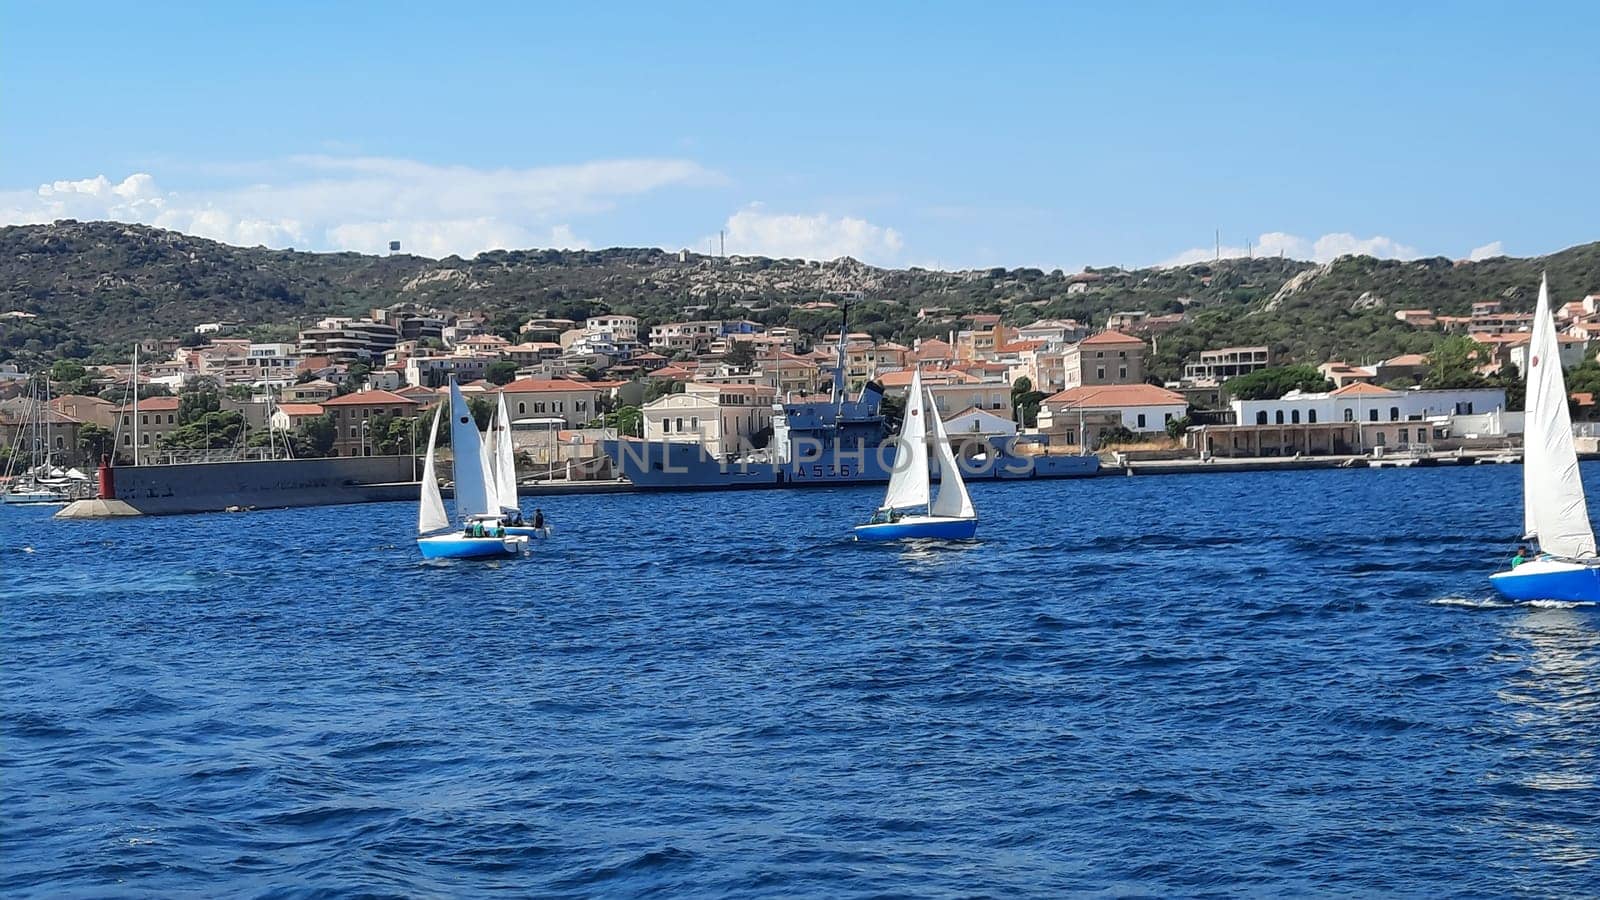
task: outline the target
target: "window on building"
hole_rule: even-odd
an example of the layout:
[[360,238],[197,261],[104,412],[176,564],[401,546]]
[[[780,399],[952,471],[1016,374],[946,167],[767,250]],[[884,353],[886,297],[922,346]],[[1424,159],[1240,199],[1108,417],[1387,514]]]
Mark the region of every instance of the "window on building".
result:
[[1137,415],[1137,425],[1142,431],[1146,426],[1146,418],[1145,414],[1141,413]]
[[1164,414],[1164,422],[1170,423],[1174,417],[1172,413],[1169,412]]
[[1297,408],[1296,410],[1291,410],[1291,424],[1300,424],[1300,412]]
[[149,425],[149,418],[148,414],[141,414],[141,425]]
[[58,434],[55,438],[55,448],[59,450],[60,449],[64,449],[64,438]]
[[1256,418],[1256,425],[1264,425],[1268,424],[1268,416],[1267,411],[1258,411]]
[[1096,378],[1100,380],[1104,380],[1105,376],[1105,370],[1102,366],[1096,369]]
[[167,419],[167,424],[175,424],[175,414],[168,414]]
[[1119,371],[1119,377],[1125,380],[1128,376],[1128,370],[1126,366],[1122,366]]
[[150,434],[146,433],[141,436],[142,437],[141,442],[144,445],[148,445],[151,443],[151,439]]
[[1391,407],[1389,413],[1390,421],[1398,421],[1400,418],[1400,412],[1398,407]]
[[1275,411],[1275,424],[1282,425],[1285,421],[1283,410],[1280,409]]
[[132,442],[132,438],[131,434],[124,434],[122,442],[123,446],[131,446]]
[[676,428],[675,430],[681,433],[684,429],[684,421],[681,417],[676,419]]
[[1308,411],[1307,415],[1309,424],[1317,424],[1317,415],[1316,410],[1313,409]]
[[1405,444],[1409,443],[1409,438],[1410,432],[1408,428],[1401,428],[1398,433],[1398,439],[1400,444]]
[[1375,422],[1379,421],[1379,415],[1378,410],[1375,408],[1368,411],[1369,415],[1369,422]]
[[518,415],[526,415],[526,403],[519,401],[517,404],[517,409]]
[[1351,422],[1355,421],[1355,413],[1353,409],[1346,408],[1343,412],[1343,420],[1346,422]]

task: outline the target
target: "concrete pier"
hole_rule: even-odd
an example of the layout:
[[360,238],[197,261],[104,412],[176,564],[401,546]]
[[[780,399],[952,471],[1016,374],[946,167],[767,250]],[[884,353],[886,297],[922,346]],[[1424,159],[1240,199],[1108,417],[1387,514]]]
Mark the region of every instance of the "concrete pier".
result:
[[95,498],[74,501],[56,513],[54,518],[73,519],[125,517],[144,515],[140,511],[125,502],[118,500],[108,500]]

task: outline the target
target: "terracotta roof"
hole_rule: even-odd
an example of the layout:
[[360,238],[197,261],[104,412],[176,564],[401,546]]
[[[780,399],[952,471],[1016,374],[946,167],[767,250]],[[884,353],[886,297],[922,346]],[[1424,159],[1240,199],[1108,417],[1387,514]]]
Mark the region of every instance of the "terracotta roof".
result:
[[592,390],[598,389],[595,384],[566,379],[550,379],[524,378],[508,383],[501,388],[501,392],[520,393],[557,392]]
[[[951,370],[924,371],[923,379],[924,383],[930,385],[955,384],[972,384],[979,383],[975,377],[962,372]],[[908,369],[881,374],[877,380],[882,387],[908,387],[912,381],[913,371]]]
[[1367,383],[1357,382],[1345,386],[1331,392],[1329,396],[1349,396],[1356,395],[1379,396],[1398,396],[1397,392]]
[[1043,340],[1026,340],[1022,341],[1017,341],[1000,346],[996,348],[996,352],[1004,353],[1013,352],[1019,353],[1037,349],[1046,346],[1048,342]]
[[1424,365],[1428,362],[1427,357],[1423,354],[1404,354],[1385,360],[1384,365],[1395,366],[1413,366]]
[[287,416],[292,417],[303,417],[320,416],[325,412],[320,404],[300,403],[280,403],[276,408]]
[[943,421],[948,422],[959,417],[974,413],[978,413],[987,416],[1003,419],[1010,420],[996,412],[991,410],[986,410],[976,406],[968,406],[966,408],[942,417]]
[[1120,408],[1138,406],[1185,405],[1188,401],[1182,394],[1153,385],[1145,384],[1082,386],[1062,391],[1048,397],[1045,402],[1071,408]]
[[1137,343],[1143,345],[1145,341],[1110,329],[1096,334],[1087,338],[1080,343],[1084,345],[1119,344]]
[[333,398],[324,402],[323,406],[368,405],[375,405],[399,403],[416,405],[417,400],[386,390],[368,390]]
[[775,393],[776,389],[770,386],[714,382],[694,382],[695,386],[716,388],[720,392],[736,391],[762,393]]
[[67,394],[58,396],[50,401],[50,406],[59,408],[59,406],[67,403],[80,404],[86,403],[98,406],[113,406],[111,402],[96,396]]
[[[164,397],[155,397],[143,398],[138,401],[139,412],[165,412],[169,411],[176,412],[179,408],[180,398],[176,397],[162,396]],[[129,403],[126,407],[131,411],[133,404]]]

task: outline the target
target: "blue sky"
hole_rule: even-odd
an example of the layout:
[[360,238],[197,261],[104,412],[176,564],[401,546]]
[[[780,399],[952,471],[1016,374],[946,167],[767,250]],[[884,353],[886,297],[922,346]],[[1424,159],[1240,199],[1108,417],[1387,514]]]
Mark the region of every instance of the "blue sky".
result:
[[1079,267],[1162,263],[1208,253],[1218,227],[1227,251],[1250,244],[1304,258],[1361,250],[1386,255],[1540,254],[1600,237],[1599,5],[1571,4],[1221,4],[705,4],[318,4],[7,4],[0,13],[0,222],[46,221],[62,216],[146,221],[236,243],[379,252],[391,238],[426,256],[510,246],[692,246],[727,231],[729,251],[829,258],[846,253],[883,265]]

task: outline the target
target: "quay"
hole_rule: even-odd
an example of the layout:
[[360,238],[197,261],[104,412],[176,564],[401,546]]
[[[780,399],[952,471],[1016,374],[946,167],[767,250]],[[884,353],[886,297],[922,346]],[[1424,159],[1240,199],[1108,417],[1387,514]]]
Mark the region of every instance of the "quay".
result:
[[[103,471],[100,497],[72,502],[56,514],[56,518],[73,519],[175,514],[416,500],[419,482],[410,479],[412,460],[408,457],[366,457],[299,460],[196,463],[165,466],[117,467],[108,479]],[[1152,454],[1159,458],[1140,458],[1140,453],[1105,452],[1096,477],[1237,473],[1373,467],[1374,457],[1354,455],[1279,457],[1202,457]],[[655,492],[622,478],[606,479],[532,481],[519,485],[518,494],[525,497]],[[1422,467],[1472,465],[1505,452],[1493,450],[1467,450],[1417,459],[1413,464]],[[1584,460],[1600,459],[1600,448],[1590,443],[1579,455]],[[793,484],[761,485],[767,489],[794,488]],[[994,479],[1000,483],[1027,482],[1033,479]]]

